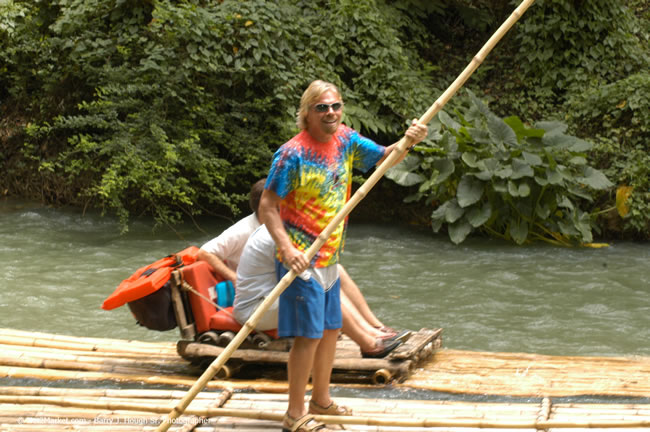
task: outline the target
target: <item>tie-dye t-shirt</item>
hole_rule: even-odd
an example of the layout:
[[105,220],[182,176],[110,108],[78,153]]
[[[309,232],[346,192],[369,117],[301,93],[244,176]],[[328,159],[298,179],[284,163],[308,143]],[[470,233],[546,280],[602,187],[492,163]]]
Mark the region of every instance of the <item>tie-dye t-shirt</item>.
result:
[[[384,156],[385,148],[362,136],[352,129],[344,125],[340,125],[332,140],[326,143],[316,141],[304,130],[278,149],[274,156],[265,187],[273,191],[281,198],[280,215],[285,228],[295,247],[305,252],[332,219],[342,208],[350,197],[352,172],[353,167],[365,172],[375,165]],[[346,221],[340,224],[310,263],[316,268],[329,266],[338,262],[339,251],[343,248]]]

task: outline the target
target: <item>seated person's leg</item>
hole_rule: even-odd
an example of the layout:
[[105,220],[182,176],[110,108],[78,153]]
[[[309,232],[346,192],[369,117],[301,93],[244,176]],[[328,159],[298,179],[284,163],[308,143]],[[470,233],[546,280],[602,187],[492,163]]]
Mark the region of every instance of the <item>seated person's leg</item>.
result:
[[[385,333],[380,332],[372,327],[363,319],[347,297],[341,292],[341,310],[343,319],[342,332],[359,345],[363,357],[373,357],[377,358],[385,356],[401,344],[400,340],[388,337]],[[363,322],[369,330],[364,329]]]
[[385,326],[373,313],[367,303],[361,291],[355,282],[351,278],[343,266],[339,264],[339,273],[341,281],[341,291],[347,295],[360,313],[369,324],[374,327],[381,330],[386,333],[394,333],[395,330]]
[[[359,331],[373,338],[385,336],[385,334],[367,322],[350,298],[341,290],[341,304],[342,310],[347,315],[347,319],[353,322],[355,327],[358,327]],[[344,323],[343,332],[347,334],[345,327],[345,322],[346,318],[344,315]]]
[[[377,336],[369,333],[364,330],[357,317],[358,313],[350,303],[349,299],[343,295],[341,297],[342,327],[342,332],[359,345],[362,352],[374,349]],[[353,309],[356,312],[352,312]]]

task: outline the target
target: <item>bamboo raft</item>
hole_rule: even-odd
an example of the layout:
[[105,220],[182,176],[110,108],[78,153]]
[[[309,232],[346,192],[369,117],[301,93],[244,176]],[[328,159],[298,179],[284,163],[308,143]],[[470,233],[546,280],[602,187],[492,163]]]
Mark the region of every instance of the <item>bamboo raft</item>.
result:
[[[375,384],[383,384],[393,381],[405,381],[415,369],[427,362],[441,345],[441,329],[434,330],[422,329],[413,334],[401,345],[384,358],[376,359],[362,358],[359,346],[343,335],[337,343],[337,350],[333,368],[332,382],[371,382]],[[256,378],[262,377],[259,371],[263,371],[263,377],[278,376],[284,379],[289,355],[289,347],[285,339],[272,342],[281,344],[279,350],[237,349],[220,371],[219,378],[232,378],[244,368],[249,369],[249,376]],[[206,359],[198,365],[209,363],[223,351],[224,347],[182,340],[177,343],[177,350],[182,357],[192,360]]]
[[[356,415],[344,419],[347,430],[374,431],[429,430],[433,427],[463,431],[479,428],[535,430],[563,429],[650,430],[650,404],[645,399],[634,403],[558,403],[554,397],[580,394],[650,398],[650,358],[593,358],[540,356],[527,354],[483,353],[439,349],[432,358],[403,382],[393,384],[397,388],[434,390],[468,394],[523,395],[536,398],[536,402],[502,403],[336,397],[337,401],[351,407]],[[154,430],[186,392],[180,389],[190,387],[202,370],[178,356],[175,343],[154,343],[101,338],[86,338],[2,329],[0,333],[0,375],[9,386],[0,387],[0,431],[117,431]],[[170,428],[175,431],[276,431],[287,404],[286,381],[260,380],[213,379]],[[345,384],[341,388],[377,388],[377,385]],[[115,389],[116,381],[120,387],[146,387],[138,389]],[[37,386],[25,387],[25,380],[37,382]],[[323,421],[333,422],[333,417],[321,416]],[[59,388],[75,384],[85,388]]]
[[[402,382],[391,382],[395,387],[465,394],[536,397],[556,397],[586,395],[650,398],[650,357],[569,357],[514,353],[495,353],[437,349],[428,361],[412,371],[410,376]],[[103,338],[78,337],[7,329],[0,329],[0,377],[20,379],[100,381],[104,380],[172,386],[191,386],[202,369],[181,358],[177,352],[176,344],[169,342],[156,343]],[[251,380],[237,379],[216,379],[209,382],[208,389],[251,390],[266,392],[286,392],[286,381],[282,380],[260,379]],[[369,387],[354,379],[350,387]]]
[[[3,349],[11,356],[2,362],[0,366],[31,367],[35,366],[56,369],[79,368],[86,372],[143,373],[155,372],[162,367],[169,373],[181,373],[188,370],[188,363],[177,356],[176,351],[196,368],[191,373],[207,366],[225,348],[217,346],[183,340],[179,341],[174,349],[172,344],[153,344],[101,339],[77,338],[15,331],[4,329],[0,344],[8,345]],[[332,382],[370,382],[376,384],[383,384],[393,381],[404,381],[420,366],[429,360],[441,344],[441,329],[435,330],[422,329],[383,359],[362,359],[358,346],[345,336],[338,341],[332,378]],[[286,379],[286,364],[288,360],[288,348],[280,350],[238,349],[220,371],[218,378],[232,378],[237,374],[252,378],[269,378]],[[49,348],[56,349],[56,353],[49,352]],[[29,344],[33,348],[24,348]]]
[[[476,429],[528,430],[555,429],[590,430],[599,429],[615,431],[650,429],[650,406],[629,404],[596,404],[554,403],[548,397],[537,403],[503,403],[368,399],[338,397],[337,401],[353,409],[355,416],[346,418],[346,430],[367,431],[417,431],[443,427],[447,431],[466,431]],[[0,431],[32,432],[46,430],[55,432],[64,430],[125,432],[154,430],[166,412],[185,394],[177,390],[126,389],[89,389],[16,386],[0,388]],[[240,431],[257,432],[278,430],[287,404],[287,395],[239,393],[228,390],[213,392],[200,392],[183,415],[176,420],[170,429],[177,431]],[[338,418],[320,415],[321,420],[332,422]]]

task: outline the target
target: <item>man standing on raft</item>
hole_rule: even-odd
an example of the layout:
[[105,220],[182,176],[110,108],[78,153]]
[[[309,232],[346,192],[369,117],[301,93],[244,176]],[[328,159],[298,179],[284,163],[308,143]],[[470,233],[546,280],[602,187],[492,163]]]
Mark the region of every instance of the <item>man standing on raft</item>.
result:
[[[275,154],[260,203],[259,213],[261,222],[266,225],[278,248],[276,267],[279,279],[292,269],[298,276],[280,296],[279,333],[280,337],[295,337],[288,361],[289,403],[283,422],[283,431],[296,431],[327,430],[306,413],[304,402],[307,384],[311,373],[313,389],[309,406],[309,414],[350,415],[352,411],[333,402],[330,397],[329,386],[337,339],[341,325],[340,286],[338,267],[339,253],[343,246],[346,223],[340,224],[310,263],[305,252],[330,221],[342,208],[350,197],[351,189],[352,167],[365,171],[381,163],[396,146],[382,147],[341,123],[344,102],[336,85],[318,80],[311,83],[302,96],[296,122],[301,132],[279,148]],[[427,136],[427,126],[414,121],[405,134],[415,145]]]

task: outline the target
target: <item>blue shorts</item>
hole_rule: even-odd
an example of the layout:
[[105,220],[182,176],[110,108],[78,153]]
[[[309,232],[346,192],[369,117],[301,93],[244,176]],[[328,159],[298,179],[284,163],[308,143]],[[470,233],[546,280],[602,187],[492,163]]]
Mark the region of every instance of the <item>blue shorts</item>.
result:
[[[283,337],[304,337],[318,339],[322,338],[323,330],[338,329],[342,327],[342,321],[340,297],[340,279],[338,279],[328,291],[324,291],[323,287],[312,278],[306,281],[297,276],[279,297],[278,336]],[[279,281],[289,271],[276,258],[276,272]]]

